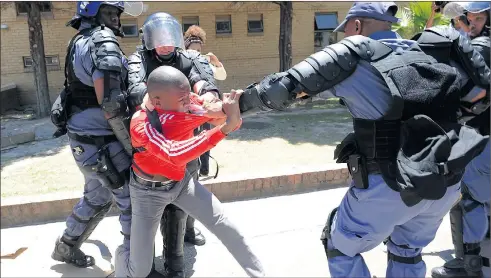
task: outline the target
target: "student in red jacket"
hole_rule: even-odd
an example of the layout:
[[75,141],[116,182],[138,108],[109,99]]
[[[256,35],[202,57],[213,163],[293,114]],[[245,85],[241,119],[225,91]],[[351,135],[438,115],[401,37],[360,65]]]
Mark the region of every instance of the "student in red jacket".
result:
[[[147,93],[153,107],[158,115],[141,110],[135,113],[131,121],[130,128],[132,144],[137,151],[134,155],[130,183],[130,194],[132,206],[132,220],[130,244],[131,250],[127,250],[122,246],[116,251],[116,277],[146,277],[151,272],[152,266],[155,235],[166,204],[174,204],[201,222],[219,238],[250,277],[264,277],[264,271],[261,263],[249,246],[247,241],[237,228],[226,215],[219,200],[186,171],[186,164],[211,149],[231,132],[239,128],[242,123],[238,103],[241,93],[233,91],[229,94],[224,94],[223,101],[204,105],[219,106],[223,109],[205,109],[197,96],[190,93],[191,89],[188,80],[184,74],[173,67],[161,66],[150,74],[147,81]],[[193,137],[193,130],[207,121],[217,126]],[[180,272],[177,277],[184,277],[184,266]],[[150,122],[158,117],[157,122]]]

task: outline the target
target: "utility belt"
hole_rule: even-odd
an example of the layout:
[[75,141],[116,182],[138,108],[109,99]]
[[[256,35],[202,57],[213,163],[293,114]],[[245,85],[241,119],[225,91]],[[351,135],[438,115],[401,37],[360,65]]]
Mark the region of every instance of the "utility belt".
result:
[[[167,191],[170,190],[176,185],[177,181],[171,180],[165,177],[161,176],[159,176],[158,181],[154,180],[149,180],[141,177],[137,174],[135,173],[134,169],[130,169],[133,177],[136,182],[143,186],[149,187],[152,188],[159,188],[163,189]],[[137,164],[133,164],[134,167]],[[136,167],[137,169],[140,167]]]
[[[460,182],[467,164],[483,150],[490,137],[480,135],[474,129],[452,123],[445,124],[445,129],[426,116],[418,115],[405,121],[400,127],[396,126],[392,129],[397,133],[390,132],[390,126],[386,123],[354,122],[355,132],[348,135],[336,148],[334,155],[337,163],[347,163],[355,187],[366,190],[369,186],[368,174],[381,174],[386,184],[393,190],[400,193],[402,201],[409,207],[416,205],[422,200],[439,200],[445,195],[447,188]],[[388,135],[401,133],[401,136],[394,137]]]
[[94,145],[98,148],[97,153],[98,157],[95,163],[89,164],[84,163],[81,168],[84,173],[95,173],[102,181],[103,185],[111,189],[118,189],[124,186],[124,185],[129,179],[129,173],[126,169],[121,172],[118,171],[111,159],[108,144],[117,141],[117,137],[113,135],[101,136],[84,136],[69,132],[67,132],[68,137],[71,139],[84,144]]

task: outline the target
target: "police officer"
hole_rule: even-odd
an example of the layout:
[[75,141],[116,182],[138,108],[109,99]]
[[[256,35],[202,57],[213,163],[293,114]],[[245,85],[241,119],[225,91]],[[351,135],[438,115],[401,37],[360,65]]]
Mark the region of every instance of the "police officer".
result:
[[126,77],[126,60],[121,50],[116,36],[123,36],[120,30],[120,14],[125,12],[135,16],[141,13],[142,4],[134,2],[130,4],[123,2],[96,2],[82,1],[77,3],[76,16],[66,24],[79,31],[70,41],[67,51],[65,66],[65,87],[54,106],[52,113],[52,121],[59,129],[55,136],[60,136],[67,132],[74,158],[85,178],[84,195],[74,207],[66,222],[67,227],[61,237],[57,239],[52,256],[54,260],[70,263],[78,267],[89,267],[95,264],[94,258],[83,253],[79,248],[111,208],[113,196],[121,213],[119,218],[124,236],[124,244],[129,247],[129,242],[131,219],[131,208],[128,184],[129,171],[132,149],[128,131],[130,116],[127,108],[124,81]]
[[[212,71],[206,58],[195,51],[185,51],[181,26],[175,18],[166,13],[156,13],[149,16],[142,27],[143,43],[139,50],[128,58],[129,73],[128,77],[129,83],[130,101],[135,107],[141,104],[146,93],[146,82],[149,75],[152,71],[160,66],[167,65],[178,69],[188,77],[194,92],[209,100],[217,99],[219,93]],[[165,208],[160,227],[164,240],[164,247],[165,271],[171,275],[183,275],[184,261],[183,240],[196,245],[204,245],[206,240],[200,231],[193,226],[196,220],[174,205],[170,204]],[[199,169],[199,163],[197,159],[188,164],[187,169],[197,180]]]
[[463,18],[468,26],[468,36],[472,39],[483,36],[490,37],[490,2],[451,2],[446,4],[443,10],[443,15],[448,18],[459,17]]
[[[482,58],[457,31],[448,27],[428,29],[417,37],[418,42],[402,39],[391,30],[391,23],[397,22],[395,15],[398,9],[394,2],[355,2],[337,31],[345,32],[346,38],[312,55],[285,72],[270,75],[257,84],[248,87],[242,97],[242,112],[258,106],[264,109],[283,110],[302,92],[312,96],[331,88],[335,95],[343,100],[353,118],[354,132],[348,135],[334,152],[338,163],[347,163],[353,182],[338,208],[330,213],[321,237],[326,253],[332,277],[371,277],[361,254],[374,248],[387,238],[388,256],[387,277],[425,277],[426,269],[420,251],[432,241],[443,218],[460,196],[460,180],[466,165],[476,156],[476,152],[483,150],[488,139],[472,129],[458,124],[457,119],[461,93],[465,95],[463,85],[470,79],[475,87],[488,88],[490,69],[482,62]],[[433,45],[446,55],[435,58],[423,52],[419,45]],[[459,61],[451,61],[448,57],[455,57]]]
[[[448,261],[441,267],[434,268],[431,276],[437,278],[444,277],[483,277],[482,266],[489,266],[489,259],[480,256],[481,246],[489,227],[489,208],[491,195],[490,162],[490,143],[488,142],[485,150],[468,165],[462,180],[462,200],[451,209],[450,214],[452,237],[455,249],[455,259]],[[463,11],[470,25],[469,36],[474,39],[470,42],[476,50],[480,52],[488,66],[490,61],[489,14],[490,6],[489,2],[454,2],[445,10]],[[476,117],[470,117],[464,112],[462,119],[468,125],[477,129],[482,135],[489,135],[490,123],[490,108]],[[477,90],[474,94],[470,94],[468,98],[473,98],[481,92]]]

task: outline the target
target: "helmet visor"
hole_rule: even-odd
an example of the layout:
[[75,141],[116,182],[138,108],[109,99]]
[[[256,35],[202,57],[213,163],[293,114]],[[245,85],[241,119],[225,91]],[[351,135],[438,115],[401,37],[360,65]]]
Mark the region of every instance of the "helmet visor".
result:
[[135,2],[131,2],[125,1],[124,4],[124,13],[128,14],[135,17],[140,15],[143,11],[143,3],[140,1]]
[[175,19],[167,17],[157,17],[145,23],[142,28],[143,36],[145,47],[149,50],[164,46],[170,46],[182,49],[184,49],[184,43],[181,25]]
[[450,2],[444,7],[443,11],[443,15],[449,18],[454,18],[463,15],[467,12],[474,13],[478,13],[483,12],[490,9],[490,3],[488,2]]

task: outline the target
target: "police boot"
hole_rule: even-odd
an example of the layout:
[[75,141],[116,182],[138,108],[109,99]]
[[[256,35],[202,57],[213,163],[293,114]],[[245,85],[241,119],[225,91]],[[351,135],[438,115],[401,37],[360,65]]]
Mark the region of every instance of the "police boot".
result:
[[164,276],[168,278],[185,278],[184,250],[184,237],[187,214],[177,207],[173,205],[168,205],[164,211],[160,226],[163,239]]
[[486,261],[479,255],[481,250],[479,242],[474,244],[464,244],[464,254],[463,258],[456,258],[445,263],[443,267],[439,267],[432,269],[431,273],[433,278],[443,278],[466,277],[475,277],[480,278],[484,277],[482,271],[483,263]]
[[55,248],[51,256],[54,260],[67,263],[82,268],[90,267],[95,265],[95,259],[91,256],[85,255],[85,253],[79,249],[77,239],[68,239],[66,235],[62,237],[58,237],[55,243]]
[[188,216],[186,226],[186,231],[184,239],[184,241],[197,246],[201,246],[205,244],[206,243],[206,239],[199,229],[195,228],[194,225],[195,220],[192,216]]

